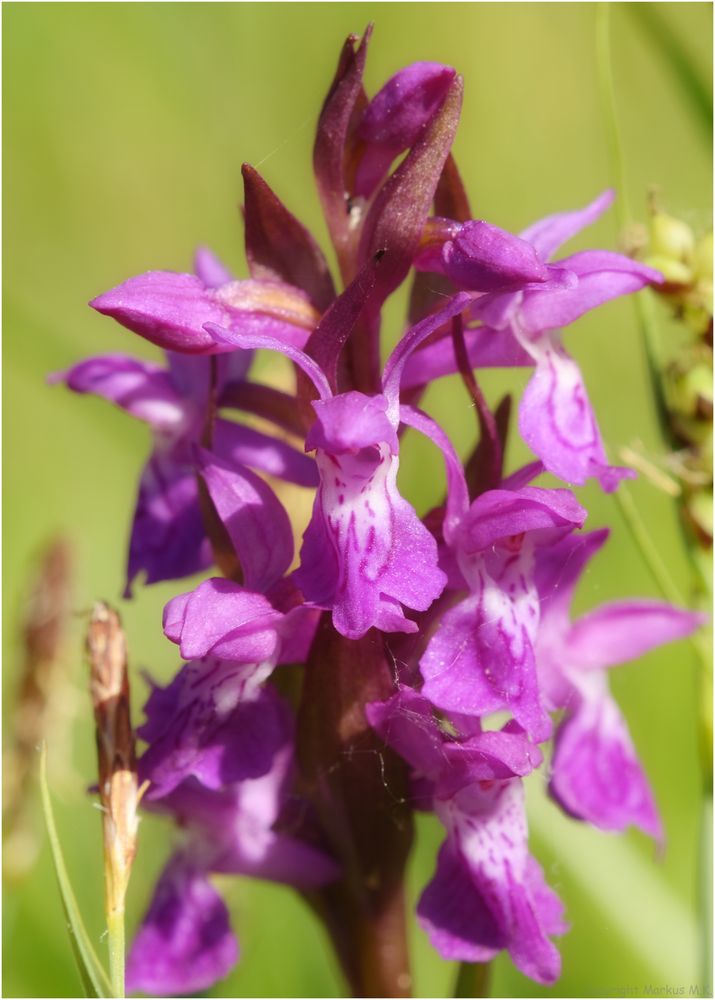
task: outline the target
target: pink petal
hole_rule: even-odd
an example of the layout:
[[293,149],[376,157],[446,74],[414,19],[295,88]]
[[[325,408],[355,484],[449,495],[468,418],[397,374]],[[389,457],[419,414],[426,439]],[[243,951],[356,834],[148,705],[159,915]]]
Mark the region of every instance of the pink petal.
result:
[[271,489],[257,476],[244,467],[227,465],[218,461],[208,452],[200,450],[199,469],[217,512],[229,536],[244,574],[244,583],[247,589],[264,593],[283,576],[293,559],[293,538],[290,520],[284,508]]
[[557,732],[550,787],[550,793],[568,813],[603,829],[621,831],[634,824],[658,841],[662,838],[662,828],[651,790],[639,762],[626,724],[615,702],[608,692],[605,677],[593,674],[587,685],[580,686],[582,693],[575,708],[560,726]]
[[157,884],[152,901],[131,947],[127,960],[127,990],[131,993],[140,991],[150,996],[173,996],[199,993],[226,976],[238,960],[238,944],[230,928],[228,911],[221,898],[211,885],[205,873],[177,854],[165,868]]
[[519,410],[519,430],[524,440],[543,462],[546,469],[566,482],[581,485],[592,476],[597,477],[606,492],[613,492],[622,478],[632,478],[635,474],[631,470],[609,465],[600,432],[577,365],[556,342],[539,345],[536,370],[523,395]]
[[596,221],[611,205],[615,197],[614,190],[606,190],[591,203],[582,209],[573,211],[553,214],[533,224],[521,233],[521,238],[531,243],[543,260],[548,260],[560,246],[579,233],[582,229]]
[[631,600],[606,604],[583,616],[575,622],[565,639],[565,653],[571,666],[589,669],[596,669],[620,664],[639,657],[662,644],[687,637],[708,620],[707,616],[677,608],[664,602],[645,600]]
[[180,644],[181,654],[186,659],[199,659],[210,653],[221,659],[245,663],[258,663],[268,660],[275,654],[278,641],[276,632],[281,616],[263,595],[250,592],[223,578],[213,578],[205,581],[187,596],[182,594],[168,603],[164,612],[164,630],[169,639]]

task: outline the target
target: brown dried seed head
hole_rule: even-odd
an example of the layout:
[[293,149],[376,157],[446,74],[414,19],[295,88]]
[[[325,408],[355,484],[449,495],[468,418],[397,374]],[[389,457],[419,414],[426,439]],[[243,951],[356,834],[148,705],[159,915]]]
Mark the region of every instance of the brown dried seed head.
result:
[[97,601],[92,611],[86,639],[87,654],[90,668],[90,690],[96,725],[100,798],[103,808],[105,859],[105,873],[108,906],[112,911],[122,908],[131,865],[136,851],[138,793],[134,736],[131,725],[126,645],[119,615],[106,603]]
[[41,552],[32,576],[23,609],[21,652],[22,661],[6,734],[8,743],[3,762],[4,793],[3,798],[3,874],[16,879],[24,876],[34,863],[40,842],[33,809],[37,748],[46,739],[57,746],[67,735],[63,721],[68,689],[66,671],[67,664],[63,652],[71,606],[72,576],[72,551],[66,539],[57,537],[50,540]]
[[118,613],[104,602],[96,602],[92,610],[86,641],[87,652],[90,666],[90,688],[95,714],[101,713],[103,703],[112,698],[126,695],[128,688],[126,669],[127,664],[126,645]]

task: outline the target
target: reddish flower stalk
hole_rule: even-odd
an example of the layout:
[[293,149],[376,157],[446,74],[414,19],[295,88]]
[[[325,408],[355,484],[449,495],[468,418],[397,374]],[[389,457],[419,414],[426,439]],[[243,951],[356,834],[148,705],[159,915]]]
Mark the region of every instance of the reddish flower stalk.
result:
[[404,871],[412,841],[412,816],[409,802],[407,770],[402,760],[388,748],[371,727],[365,715],[365,704],[390,695],[394,683],[381,633],[374,628],[357,641],[346,640],[335,631],[327,614],[323,616],[307,665],[298,720],[298,756],[308,795],[314,804],[344,874],[340,881],[317,891],[317,910],[324,919],[354,996],[409,997],[411,981],[406,935]]

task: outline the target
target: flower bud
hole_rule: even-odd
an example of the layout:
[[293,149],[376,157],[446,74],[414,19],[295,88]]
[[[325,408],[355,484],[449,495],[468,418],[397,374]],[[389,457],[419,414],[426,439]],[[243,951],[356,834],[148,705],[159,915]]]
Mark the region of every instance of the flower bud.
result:
[[690,264],[692,262],[695,246],[695,239],[692,229],[685,223],[665,213],[656,212],[651,221],[650,247],[653,254]]
[[713,267],[713,232],[711,231],[700,238],[695,246],[694,257],[694,269],[696,277],[700,280],[704,280],[709,281],[712,285]]
[[667,285],[689,285],[693,279],[693,274],[691,268],[679,260],[660,254],[649,254],[644,261],[647,265],[659,271],[663,274]]
[[696,529],[700,537],[711,542],[713,537],[713,495],[712,490],[699,490],[688,497],[686,503],[686,515],[689,521]]
[[708,421],[712,418],[713,400],[712,369],[705,361],[701,361],[686,371],[672,372],[668,381],[667,388],[668,403],[672,411],[679,415]]

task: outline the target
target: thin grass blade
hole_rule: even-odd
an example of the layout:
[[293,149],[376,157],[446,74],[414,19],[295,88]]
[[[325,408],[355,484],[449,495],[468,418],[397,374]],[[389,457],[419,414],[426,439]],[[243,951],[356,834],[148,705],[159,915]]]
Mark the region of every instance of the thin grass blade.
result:
[[86,997],[111,997],[111,992],[108,978],[95,952],[82,919],[66,866],[56,827],[47,778],[47,750],[43,743],[40,759],[40,784],[44,816],[53,858],[54,865],[73,951]]

